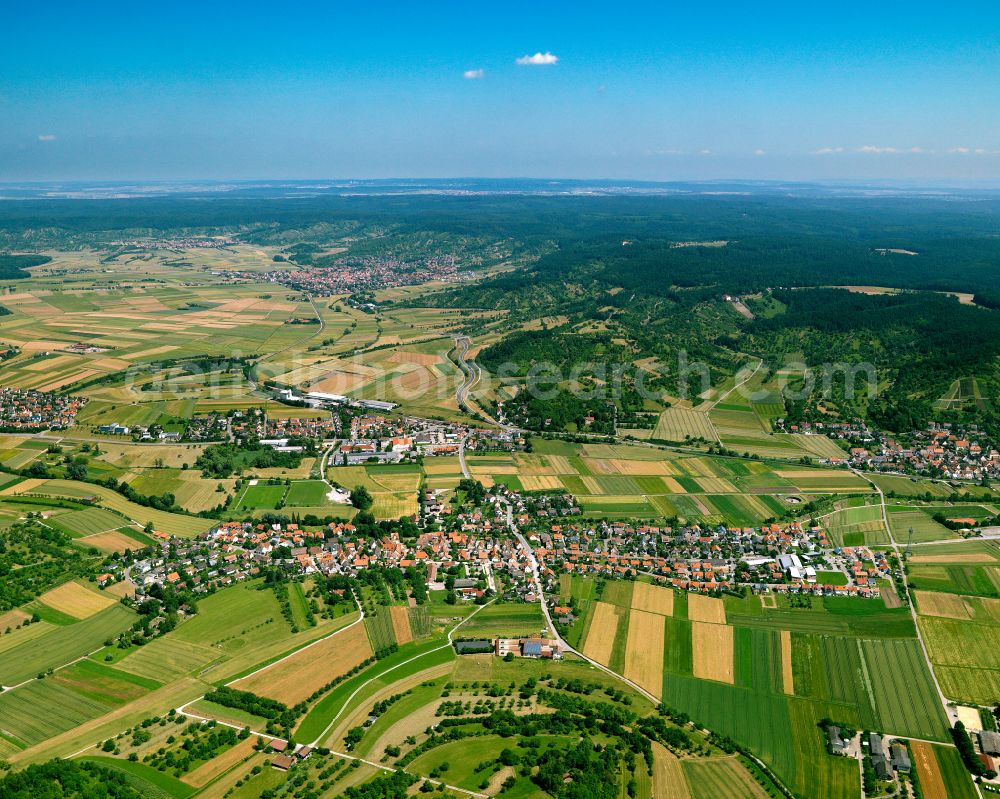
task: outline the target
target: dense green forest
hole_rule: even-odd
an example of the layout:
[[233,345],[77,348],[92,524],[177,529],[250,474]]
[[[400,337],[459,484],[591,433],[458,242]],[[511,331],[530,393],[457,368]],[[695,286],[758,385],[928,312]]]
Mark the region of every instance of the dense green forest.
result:
[[24,270],[31,267],[42,265],[51,261],[49,256],[29,254],[14,255],[8,254],[0,254],[0,279],[18,279],[30,277],[30,273]]
[[[892,430],[905,430],[923,426],[936,415],[930,407],[958,377],[977,377],[988,385],[996,383],[996,365],[1000,350],[1000,312],[964,305],[949,296],[923,292],[908,292],[873,296],[832,289],[776,290],[772,295],[786,310],[769,318],[758,318],[750,325],[742,345],[777,369],[787,354],[802,353],[809,365],[872,363],[880,380],[890,383],[870,406],[861,398],[853,410]],[[842,395],[836,398],[851,407],[856,398]],[[856,386],[859,394],[867,393],[867,385],[863,380]],[[844,386],[833,385],[835,393]]]
[[71,760],[53,760],[42,764],[34,764],[21,771],[13,771],[0,778],[0,795],[6,799],[141,799],[142,793],[130,785],[125,775],[118,771],[108,769],[91,762]]
[[[754,354],[775,369],[788,355],[804,355],[808,364],[871,362],[877,369],[879,396],[873,400],[834,379],[835,405],[845,415],[868,416],[895,430],[921,423],[933,414],[932,404],[956,378],[975,376],[988,401],[971,413],[992,417],[1000,380],[996,373],[1000,287],[1000,195],[988,192],[866,192],[845,188],[787,184],[681,184],[654,187],[663,193],[615,193],[598,182],[589,195],[557,194],[578,188],[573,182],[457,180],[318,187],[311,196],[282,196],[280,187],[264,184],[147,198],[65,201],[30,197],[0,205],[0,247],[19,250],[108,246],[129,236],[224,234],[249,243],[281,247],[282,259],[319,269],[339,258],[334,249],[348,244],[346,256],[362,266],[368,257],[392,258],[402,263],[450,254],[468,268],[501,267],[504,272],[420,299],[421,304],[489,310],[485,317],[469,317],[467,334],[506,334],[477,357],[489,369],[512,363],[522,377],[540,362],[554,363],[566,373],[581,362],[635,367],[646,386],[660,392],[664,403],[699,392],[705,385],[687,386],[684,364],[701,363],[716,386]],[[620,395],[573,402],[555,383],[550,399],[521,399],[517,414],[535,420],[596,418],[657,409],[639,403],[630,377]],[[822,288],[843,285],[885,286],[912,291],[888,297],[870,297]],[[971,292],[980,308],[960,304],[934,291]],[[746,319],[724,297],[744,297],[758,318]],[[523,331],[525,321],[549,318],[549,329]],[[603,384],[598,374],[584,370],[582,382],[591,387]],[[17,271],[29,261],[10,255],[5,263]],[[464,191],[463,197],[441,193],[440,189]]]

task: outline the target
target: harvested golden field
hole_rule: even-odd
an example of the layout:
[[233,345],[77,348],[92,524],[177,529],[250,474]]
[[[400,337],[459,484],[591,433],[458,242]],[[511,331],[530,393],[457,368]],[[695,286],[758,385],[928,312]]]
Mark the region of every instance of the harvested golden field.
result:
[[637,684],[658,698],[662,696],[664,640],[664,617],[659,614],[633,609],[630,616],[625,657],[624,676]]
[[933,746],[922,741],[910,740],[910,747],[913,758],[913,764],[917,771],[922,792],[925,799],[947,799],[948,795]]
[[388,356],[385,361],[389,363],[402,364],[410,364],[424,366],[429,366],[441,363],[442,359],[440,355],[407,351],[397,351]]
[[645,583],[636,582],[633,587],[631,607],[634,609],[667,616],[673,616],[674,596],[673,589]]
[[909,562],[915,564],[949,564],[964,565],[976,564],[991,565],[996,563],[996,559],[990,554],[986,552],[980,553],[970,553],[939,555],[931,555],[917,554],[910,557]]
[[652,799],[690,799],[690,791],[679,759],[661,744],[655,741],[651,743],[653,758],[652,793]]
[[204,763],[180,779],[186,783],[197,788],[203,787],[245,759],[254,755],[257,739],[251,736],[214,758]]
[[618,474],[627,475],[669,475],[673,473],[669,464],[665,461],[660,461],[617,459],[611,459],[607,462]]
[[395,637],[398,644],[402,644],[407,643],[413,640],[413,636],[409,619],[409,611],[407,607],[399,606],[390,606],[389,611]]
[[103,552],[123,552],[127,549],[135,550],[143,547],[136,540],[125,534],[117,531],[110,531],[77,539],[79,544],[94,547]]
[[27,493],[31,491],[46,482],[46,479],[38,478],[28,478],[16,484],[0,490],[0,494],[9,496]]
[[700,622],[692,622],[693,672],[695,677],[733,684],[734,678],[733,653],[734,649],[733,628],[726,625]]
[[30,618],[30,615],[16,608],[0,614],[0,634],[9,628],[13,628]]
[[233,687],[271,698],[292,706],[305,699],[318,689],[355,667],[373,654],[364,624],[357,623],[352,626],[310,645],[256,673],[233,683]]
[[116,599],[98,592],[75,582],[68,582],[41,595],[37,600],[49,607],[77,619],[85,619],[114,604]]
[[525,476],[520,476],[520,481],[524,490],[529,491],[550,490],[564,488],[558,477],[554,476]]
[[136,590],[134,585],[125,579],[119,582],[111,585],[104,589],[106,594],[117,597],[134,597]]
[[341,371],[329,374],[323,379],[310,385],[310,390],[328,393],[345,394],[360,388],[372,380],[374,376]]
[[923,615],[954,619],[969,620],[972,616],[971,610],[965,599],[957,595],[926,591],[914,590],[914,595],[917,602],[918,612]]
[[664,476],[661,477],[661,481],[669,493],[686,493],[684,489],[678,481],[674,477]]
[[98,370],[84,369],[54,379],[36,387],[40,391],[55,391],[63,387],[89,378],[100,373]]
[[546,456],[550,466],[553,473],[558,474],[574,475],[578,473],[577,469],[571,464],[567,456],[550,454]]
[[693,479],[700,487],[704,493],[722,494],[731,493],[736,493],[736,488],[729,482],[722,478],[712,476],[710,477],[698,477]]
[[726,624],[726,614],[723,600],[706,596],[701,594],[693,593],[688,595],[688,618],[693,622],[701,622],[722,625]]
[[616,606],[603,602],[595,602],[594,610],[587,636],[582,648],[583,653],[594,660],[605,665],[610,662],[619,621],[618,612]]
[[794,695],[794,682],[792,656],[792,645],[791,632],[788,630],[780,630],[780,637],[782,674],[782,684],[784,693],[788,695]]

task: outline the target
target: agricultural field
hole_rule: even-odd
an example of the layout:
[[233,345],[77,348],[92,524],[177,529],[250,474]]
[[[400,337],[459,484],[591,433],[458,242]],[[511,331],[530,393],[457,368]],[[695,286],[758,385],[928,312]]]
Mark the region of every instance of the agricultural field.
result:
[[288,705],[294,705],[372,656],[373,652],[364,624],[354,624],[323,639],[257,672],[234,683],[234,687],[278,700]]
[[[805,762],[815,771],[824,743],[814,725],[825,715],[848,724],[941,742],[947,741],[947,724],[906,608],[889,609],[879,602],[827,599],[809,608],[792,608],[787,597],[777,596],[766,606],[758,596],[716,598],[682,593],[645,583],[608,582],[598,589],[599,581],[566,574],[560,580],[560,599],[575,601],[580,618],[570,632],[580,631],[581,651],[641,685],[669,705],[747,745],[794,788]],[[820,759],[817,794],[802,781],[800,789],[810,795],[849,797],[858,777],[846,761]],[[650,684],[653,670],[663,673],[660,686]],[[788,729],[802,730],[795,736],[788,736]]]
[[502,483],[518,490],[543,490],[564,489],[578,498],[585,516],[619,518],[677,518],[683,521],[712,524],[723,523],[739,526],[757,526],[767,519],[793,516],[796,504],[818,495],[872,493],[869,484],[849,471],[774,464],[761,461],[681,454],[668,450],[631,445],[579,444],[532,439],[533,451],[529,454],[469,457],[472,474],[487,485]]
[[909,745],[912,757],[912,762],[918,776],[923,796],[927,799],[975,799],[977,793],[956,749],[949,747],[935,746],[922,741],[911,741]]
[[4,734],[24,747],[35,745],[134,700],[159,687],[156,681],[134,676],[97,662],[85,659],[60,670],[43,680],[35,680],[13,690],[0,694],[0,713],[4,719]]
[[[294,734],[339,751],[360,726],[356,764],[323,752],[297,770],[292,785],[245,741],[174,777],[128,759],[129,749],[99,757],[140,784],[153,799],[294,794],[308,777],[331,797],[394,767],[494,796],[509,776],[511,799],[538,794],[526,770],[496,763],[505,748],[542,753],[575,743],[579,733],[494,734],[491,720],[547,712],[538,691],[519,689],[529,676],[562,702],[603,702],[627,713],[655,713],[648,696],[578,659],[546,663],[454,654],[443,632],[463,620],[458,637],[523,636],[545,631],[539,604],[447,605],[440,594],[421,607],[390,606],[309,626],[301,583],[290,586],[294,634],[273,591],[248,583],[199,597],[197,615],[141,647],[106,646],[137,619],[110,591],[80,580],[47,591],[2,621],[15,626],[35,611],[43,620],[0,636],[0,683],[14,688],[0,694],[0,755],[35,761],[51,750],[68,755],[203,695],[213,685],[229,684],[291,705],[310,700]],[[164,361],[235,351],[259,356],[258,375],[296,388],[399,401],[407,413],[466,420],[453,395],[464,378],[452,359],[453,335],[470,324],[493,325],[497,314],[433,308],[363,312],[334,296],[312,302],[302,293],[251,281],[220,285],[210,273],[221,268],[265,269],[277,251],[240,245],[215,252],[122,253],[68,275],[39,269],[37,279],[5,295],[0,338],[22,351],[0,365],[3,385],[82,392],[90,401],[61,444],[73,455],[84,438],[102,438],[89,473],[123,481],[142,494],[171,493],[188,512],[210,512],[232,493],[226,519],[272,511],[353,515],[354,508],[330,503],[313,458],[294,470],[270,469],[243,481],[206,479],[193,465],[204,445],[143,445],[96,434],[100,424],[163,425],[172,430],[196,412],[255,407],[262,401],[239,367],[193,374]],[[597,580],[563,575],[558,592],[579,619],[564,633],[571,644],[672,708],[749,748],[799,795],[829,799],[857,796],[856,765],[827,755],[817,723],[822,717],[930,741],[947,741],[946,721],[906,608],[816,598],[802,608],[783,597],[706,597],[648,583]],[[838,545],[881,544],[887,541],[872,486],[852,472],[810,465],[844,452],[826,437],[772,432],[772,422],[786,412],[775,382],[761,374],[748,381],[753,400],[725,384],[710,391],[700,406],[652,404],[645,409],[656,428],[633,432],[651,440],[709,441],[754,458],[708,455],[629,443],[578,443],[532,438],[532,452],[468,456],[474,477],[525,491],[566,491],[578,498],[587,519],[603,516],[751,526],[795,516],[796,507],[819,498],[834,509],[820,519]],[[969,498],[960,505],[920,504],[924,491],[945,498],[950,486],[880,475],[879,485],[903,498],[889,508],[893,536],[904,542],[912,526],[915,553],[909,564],[919,624],[947,697],[986,704],[1000,698],[1000,547],[991,542],[966,543],[931,518],[936,509],[981,519],[996,511]],[[142,528],[194,539],[216,520],[149,509],[101,486],[59,479],[22,479],[0,471],[0,518],[17,518],[33,500],[73,499],[76,505],[52,509],[46,523],[105,553],[151,542]],[[718,751],[690,726],[700,750],[680,756],[655,743],[653,777],[642,767],[620,776],[620,794],[645,799],[767,797],[741,759]],[[344,488],[368,488],[379,520],[415,514],[420,484],[451,490],[462,476],[457,457],[415,465],[334,467],[326,476]],[[926,796],[965,795],[967,782],[951,749],[922,743],[913,750]],[[59,461],[41,440],[9,435],[0,444],[0,470]],[[435,741],[426,731],[455,710],[474,715],[466,740]],[[190,708],[239,725],[264,721],[203,700]],[[974,379],[949,391],[948,406],[978,401]],[[269,403],[272,415],[323,414]],[[414,298],[415,289],[395,289],[380,298]],[[486,388],[474,398],[486,409],[496,395]],[[587,683],[584,692],[555,682],[561,677]],[[79,265],[88,257],[82,251],[60,263]],[[317,314],[324,324],[287,324]],[[98,352],[77,352],[80,341],[93,342]],[[488,327],[476,344],[499,340]],[[569,324],[568,317],[552,317],[545,325]]]
[[[38,623],[22,631],[32,633],[31,637],[22,636],[19,643],[17,635],[9,636],[13,639],[10,643],[1,639],[4,648],[0,650],[0,685],[8,686],[17,685],[51,668],[56,668],[100,649],[106,639],[115,637],[129,627],[136,617],[134,612],[117,603],[80,620],[61,624]],[[33,627],[42,628],[37,634]]]
[[95,502],[105,509],[122,515],[118,518],[126,523],[130,521],[142,527],[151,523],[156,531],[180,537],[192,537],[209,529],[217,523],[210,519],[171,513],[140,505],[126,499],[116,492],[102,486],[68,480],[52,479],[39,482],[27,480],[6,489],[8,497],[20,497],[65,498],[73,500],[85,499]]
[[944,693],[950,700],[989,704],[1000,698],[1000,600],[962,596],[943,593],[918,594],[919,624],[932,662]]
[[680,442],[690,438],[699,438],[709,441],[718,441],[718,435],[707,414],[695,410],[676,407],[671,407],[664,411],[660,416],[653,434],[654,438],[663,440]]
[[691,799],[765,799],[768,795],[765,791],[750,775],[735,757],[727,758],[681,761],[683,775],[686,780]]
[[57,612],[78,620],[88,618],[116,603],[117,598],[100,591],[94,586],[78,582],[68,582],[54,588],[38,597],[37,602]]
[[[374,501],[371,511],[378,519],[396,519],[419,512],[417,494],[422,475],[421,466],[404,464],[399,465],[373,465],[341,466],[330,468],[325,476],[332,482],[348,490],[363,486],[371,493]],[[351,515],[352,509],[326,502],[327,510],[323,512],[335,515],[338,507],[347,515]],[[461,470],[452,484],[457,485]]]
[[881,505],[852,505],[838,509],[818,520],[827,530],[831,541],[835,544],[848,547],[864,545],[869,546],[888,543],[888,537],[883,520]]
[[958,533],[938,523],[927,513],[922,510],[903,506],[890,506],[888,516],[894,539],[904,545],[907,541],[920,542],[959,538]]
[[910,583],[916,589],[949,593],[955,593],[972,596],[1000,597],[1000,567],[991,565],[981,565],[945,563],[917,563],[910,567]]

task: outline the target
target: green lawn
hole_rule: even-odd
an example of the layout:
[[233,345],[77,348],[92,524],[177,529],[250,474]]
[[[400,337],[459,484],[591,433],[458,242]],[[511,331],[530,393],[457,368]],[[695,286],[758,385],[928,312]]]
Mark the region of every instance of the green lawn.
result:
[[323,481],[314,480],[306,481],[293,481],[290,486],[285,501],[286,506],[305,507],[315,507],[327,504],[326,496],[330,489]]
[[255,509],[259,508],[274,509],[285,495],[286,489],[285,485],[269,485],[262,482],[255,485],[248,485],[240,495],[237,509]]

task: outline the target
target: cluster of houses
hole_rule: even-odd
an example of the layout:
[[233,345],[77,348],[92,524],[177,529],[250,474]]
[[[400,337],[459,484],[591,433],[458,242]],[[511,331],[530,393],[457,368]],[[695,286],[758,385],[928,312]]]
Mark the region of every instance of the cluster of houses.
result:
[[44,429],[63,429],[72,425],[77,414],[87,401],[85,397],[63,396],[48,392],[4,387],[0,387],[0,429],[13,430],[36,431]]
[[866,446],[853,446],[849,452],[850,464],[868,469],[938,477],[950,480],[977,481],[1000,478],[1000,452],[978,428],[961,429],[946,425],[931,425],[927,429],[910,434],[909,443],[904,446],[886,434],[877,434],[874,441]]
[[269,282],[318,296],[330,296],[352,292],[365,292],[400,286],[415,285],[431,281],[446,280],[450,282],[469,278],[473,273],[460,271],[453,256],[437,256],[414,262],[407,262],[388,256],[344,257],[324,265],[323,269],[294,270],[280,269],[269,272],[252,272],[228,270],[213,273],[232,281]]
[[203,442],[227,440],[231,437],[230,424],[230,418],[228,414],[214,412],[206,415],[194,416],[189,420],[183,434],[183,440],[193,442]]
[[261,408],[231,410],[226,413],[213,413],[192,417],[184,422],[184,430],[166,430],[159,424],[147,426],[130,426],[115,421],[98,426],[98,432],[107,435],[129,436],[138,441],[191,442],[213,442],[252,438],[280,449],[290,439],[296,438],[323,439],[335,438],[341,434],[341,422],[338,414],[325,418],[271,417]]
[[833,465],[849,465],[866,470],[934,477],[958,481],[977,481],[1000,478],[1000,450],[983,430],[973,424],[965,427],[944,423],[932,423],[925,429],[906,434],[904,444],[887,433],[872,429],[862,421],[847,423],[825,422],[806,422],[785,426],[784,420],[776,420],[775,429],[808,434],[820,434],[842,442],[845,449],[844,456],[827,458],[824,462]]
[[148,426],[130,426],[115,422],[99,425],[97,429],[99,434],[110,435],[131,436],[134,440],[146,442],[152,441],[173,442],[180,442],[183,435],[181,431],[166,430],[162,425],[156,424]]
[[912,768],[909,752],[905,744],[899,740],[893,740],[887,743],[887,739],[879,734],[873,732],[868,735],[869,755],[875,772],[879,779],[889,781],[892,777],[894,772],[909,774]]
[[484,595],[483,585],[491,584],[494,570],[507,571],[522,595],[530,594],[530,555],[509,537],[502,536],[498,528],[494,534],[477,535],[459,531],[422,532],[415,540],[403,540],[396,532],[377,537],[362,536],[350,522],[331,523],[319,530],[304,530],[293,522],[286,525],[245,522],[226,522],[194,539],[181,539],[154,532],[158,545],[121,558],[116,569],[100,575],[99,582],[106,585],[127,578],[141,595],[153,585],[185,583],[199,593],[259,576],[264,568],[279,567],[294,575],[317,574],[354,576],[371,567],[423,568],[431,588],[446,588],[441,578],[445,570],[464,572],[467,576],[452,580],[457,598],[471,601]]
[[854,738],[846,738],[838,725],[829,725],[826,731],[830,754],[853,757],[868,757],[877,778],[884,782],[894,781],[896,775],[909,775],[913,769],[909,751],[905,741],[895,738],[891,739],[877,732],[853,733]]
[[[757,592],[847,596],[880,597],[877,579],[890,577],[890,567],[884,553],[864,547],[832,548],[822,528],[804,526],[796,522],[783,526],[772,524],[757,528],[702,528],[696,525],[676,529],[649,525],[634,525],[618,521],[592,524],[554,524],[528,534],[536,554],[550,575],[567,572],[623,577],[645,574],[681,590],[711,592],[746,586]],[[818,579],[821,571],[836,571],[843,575],[834,585]]]

